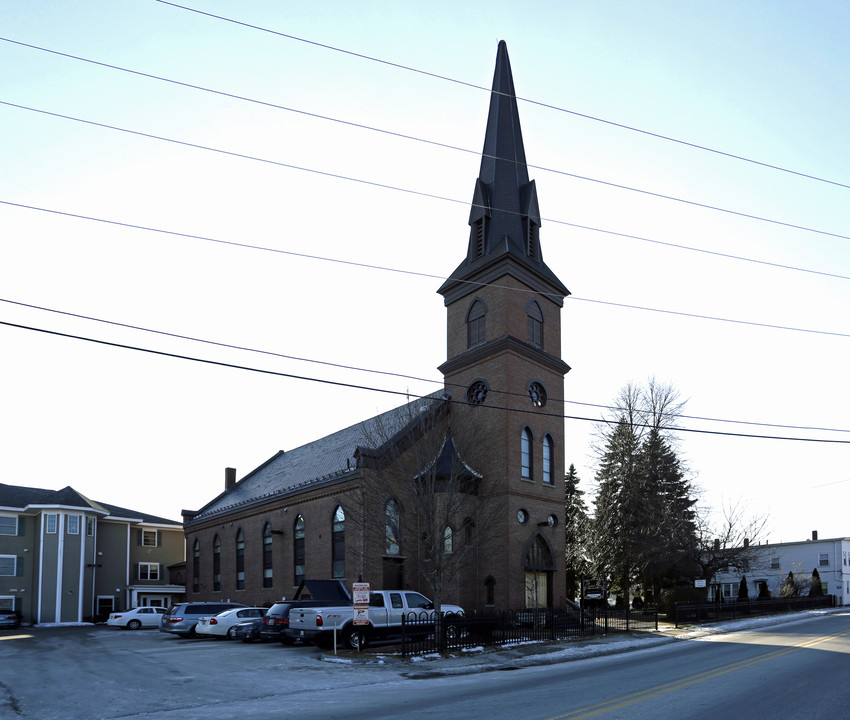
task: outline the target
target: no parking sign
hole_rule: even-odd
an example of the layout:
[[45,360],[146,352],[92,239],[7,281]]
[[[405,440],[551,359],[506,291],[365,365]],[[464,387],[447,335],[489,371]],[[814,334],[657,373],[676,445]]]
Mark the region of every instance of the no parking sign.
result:
[[352,587],[353,591],[353,625],[369,625],[368,613],[370,598],[370,583],[354,583]]

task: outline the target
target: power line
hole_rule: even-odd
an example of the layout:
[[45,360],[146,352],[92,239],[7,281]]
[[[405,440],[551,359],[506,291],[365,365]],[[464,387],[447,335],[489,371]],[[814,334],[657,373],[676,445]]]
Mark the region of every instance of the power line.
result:
[[[654,132],[542,102],[517,96],[517,100],[574,116],[699,150],[804,178],[848,189],[850,185],[816,176],[765,162]],[[230,18],[200,10],[165,0],[155,0],[162,4],[244,27],[362,59],[456,84],[478,90],[490,92],[490,88],[458,79],[348,50]]]
[[[4,41],[64,57],[201,91],[345,125],[470,154],[479,155],[477,151],[419,137],[309,112],[278,104],[138,71],[0,37]],[[657,192],[543,166],[528,164],[527,167],[579,180],[687,205],[752,220],[841,239],[850,239],[848,236],[789,222]],[[95,126],[196,148],[263,162],[267,162],[302,170],[306,169],[251,156],[124,128],[8,102],[0,101],[4,105]],[[496,158],[512,162],[517,162],[506,158]]]
[[[14,323],[0,320],[0,325],[63,338],[77,340],[120,349],[130,350],[163,357],[197,362],[214,366],[251,372],[291,379],[349,388],[422,399],[428,397],[407,392],[294,374],[213,360],[136,346]],[[759,435],[750,433],[736,433],[724,431],[715,431],[681,427],[665,427],[664,430],[696,434],[745,438],[833,444],[850,444],[850,440]],[[510,412],[514,412],[596,423],[619,424],[620,421],[552,413],[539,410],[518,410],[514,408],[484,404],[476,407]],[[456,404],[463,401],[451,400]]]
[[[263,163],[337,179],[458,204],[471,204],[467,201],[343,175],[223,149],[204,145],[75,117],[0,100],[1,105],[124,133],[196,149]],[[845,280],[850,280],[850,276],[794,266],[690,246],[645,237],[551,218],[542,218],[543,221],[558,225],[625,238],[691,252],[697,252],[727,259]],[[843,239],[850,240],[850,236],[837,234],[728,210],[714,208],[731,214],[772,223],[792,228]],[[710,206],[688,201],[682,201],[699,207],[712,208]],[[650,195],[657,195],[649,191],[635,190]],[[515,211],[504,210],[516,214],[520,214]],[[590,179],[594,182],[608,183]]]
[[[379,370],[313,359],[216,341],[134,325],[22,302],[0,297],[0,302],[21,307],[132,330],[183,340],[290,360],[367,373],[381,375],[451,387],[464,391],[466,387],[458,384],[448,385],[441,380],[437,380],[388,371]],[[790,425],[677,414],[678,419],[779,428],[789,430],[799,430],[850,433],[850,430],[823,427]],[[616,406],[588,403],[558,398],[550,398],[555,402],[591,407],[609,411],[617,411],[621,409]],[[490,392],[504,396],[525,397],[524,393],[515,392],[490,388]]]
[[[313,255],[227,240],[118,221],[34,206],[0,199],[0,204],[15,207],[134,229],[221,244],[235,247],[262,251],[378,270],[444,280],[444,277],[430,274]],[[627,309],[675,315],[696,319],[738,324],[756,327],[837,337],[850,337],[850,333],[844,333],[786,326],[683,312],[594,299],[570,296],[569,300],[588,302]],[[464,281],[470,284],[477,285],[500,286],[472,281]]]

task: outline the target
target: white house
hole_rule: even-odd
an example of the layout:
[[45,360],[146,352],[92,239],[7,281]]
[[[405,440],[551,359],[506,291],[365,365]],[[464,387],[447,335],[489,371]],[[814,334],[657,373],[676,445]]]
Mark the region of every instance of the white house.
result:
[[725,600],[733,600],[738,597],[741,578],[745,576],[750,598],[757,597],[759,583],[766,582],[772,598],[779,596],[780,588],[790,572],[797,578],[810,578],[816,568],[825,594],[835,595],[840,606],[850,602],[850,537],[819,539],[815,530],[810,540],[795,542],[768,544],[754,546],[754,551],[748,567],[728,567],[717,573],[713,580],[712,596],[719,586]]

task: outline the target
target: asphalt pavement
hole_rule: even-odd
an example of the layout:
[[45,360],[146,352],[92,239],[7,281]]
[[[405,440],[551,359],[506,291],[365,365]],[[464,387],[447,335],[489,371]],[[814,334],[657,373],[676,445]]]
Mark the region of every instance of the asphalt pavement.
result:
[[436,653],[422,656],[402,657],[399,648],[371,648],[360,653],[352,651],[325,652],[320,660],[330,663],[383,666],[409,678],[428,678],[496,671],[508,671],[521,668],[567,662],[592,657],[628,652],[664,644],[750,629],[791,623],[830,613],[850,611],[846,608],[840,607],[676,628],[672,623],[659,623],[658,631],[615,634],[584,639],[550,643],[530,642],[494,648],[480,647],[441,655]]

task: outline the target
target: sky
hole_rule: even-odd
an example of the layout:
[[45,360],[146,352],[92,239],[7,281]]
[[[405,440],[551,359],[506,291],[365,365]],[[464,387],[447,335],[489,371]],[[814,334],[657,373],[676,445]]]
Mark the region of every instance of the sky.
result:
[[572,368],[566,377],[566,460],[575,465],[589,500],[594,494],[596,423],[626,384],[670,383],[687,402],[678,447],[705,508],[719,517],[731,506],[768,520],[762,542],[850,536],[847,499],[850,492],[850,131],[850,6],[841,1],[645,2],[288,3],[265,0],[106,1],[2,0],[0,10],[0,483],[58,489],[69,485],[90,498],[178,520],[182,509],[197,510],[222,491],[226,466],[241,478],[280,450],[289,450],[442,387],[438,366],[446,360],[446,312],[437,290],[466,254],[470,202],[479,167],[497,44],[507,41],[530,173],[538,188],[543,259],[571,291],[562,313],[562,357]]

